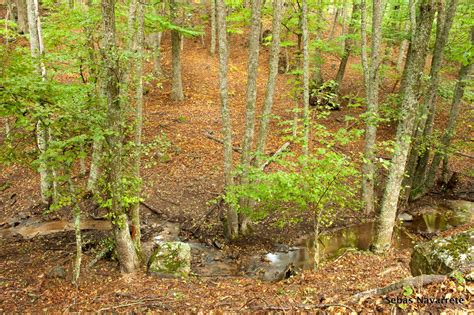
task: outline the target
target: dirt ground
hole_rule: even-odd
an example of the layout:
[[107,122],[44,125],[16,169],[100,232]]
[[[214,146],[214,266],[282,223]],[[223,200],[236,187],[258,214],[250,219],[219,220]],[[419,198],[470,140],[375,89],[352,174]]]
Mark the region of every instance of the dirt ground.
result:
[[[352,301],[351,296],[357,292],[386,285],[409,276],[409,251],[393,251],[382,257],[363,252],[348,252],[338,259],[324,263],[318,271],[301,273],[285,281],[272,283],[242,277],[169,279],[161,279],[140,271],[133,275],[121,275],[115,261],[103,260],[88,271],[84,268],[78,289],[70,284],[71,264],[74,254],[74,238],[72,233],[65,232],[29,240],[0,240],[0,312],[67,312],[84,311],[143,312],[148,310],[165,313],[182,311],[211,313],[239,312],[267,312],[284,313],[290,311],[363,311],[368,313],[391,312],[397,305],[384,303],[381,298],[370,298],[364,301]],[[222,192],[222,146],[206,137],[207,132],[219,138],[221,127],[217,61],[198,40],[186,39],[182,56],[185,101],[173,103],[170,99],[171,81],[165,78],[159,85],[156,81],[147,83],[148,93],[145,100],[144,140],[148,143],[163,132],[171,142],[168,161],[143,168],[145,211],[150,215],[160,214],[161,219],[181,223],[182,237],[197,239],[206,243],[218,240],[224,243],[218,213],[210,210],[209,202]],[[0,192],[0,223],[12,218],[41,217],[45,220],[70,217],[67,209],[43,216],[44,209],[40,205],[38,174],[23,166],[15,165],[3,169],[0,175],[0,184],[8,183],[9,187]],[[234,145],[239,147],[243,132],[247,58],[245,37],[235,35],[232,41],[229,69],[229,90],[234,130]],[[265,222],[256,226],[254,234],[240,243],[226,245],[226,251],[237,257],[268,249],[275,243],[291,244],[300,236],[310,231],[310,226],[303,224],[288,227],[283,232]],[[273,112],[284,120],[293,119],[290,111],[295,104],[290,97],[287,81],[290,75],[279,75]],[[417,289],[421,295],[431,296],[447,294],[472,301],[472,292],[453,290],[453,281],[448,279],[444,283]],[[361,74],[352,66],[359,61],[352,57],[344,81],[342,93],[363,97]],[[342,111],[334,111],[323,123],[332,131],[345,126],[344,115],[359,116],[365,109],[343,107]],[[469,158],[457,156],[451,161],[450,168],[462,174],[461,186],[467,187],[472,184],[472,175],[466,172],[474,166]],[[258,82],[258,101],[261,106],[268,74],[268,48],[261,48]],[[281,127],[274,120],[270,127],[267,153],[273,152],[283,144]],[[333,78],[337,69],[338,58],[328,56],[323,71],[325,78]],[[165,36],[162,59],[166,74],[170,74],[171,58],[169,38]],[[387,140],[393,138],[395,126],[386,124],[379,128],[378,140]],[[341,149],[347,154],[357,155],[362,147],[362,140]],[[408,305],[413,309],[438,312],[444,306],[422,305]],[[381,97],[387,96],[394,84],[393,79],[385,78]],[[441,104],[438,119],[439,126],[446,122],[446,104]],[[357,215],[350,213],[340,218],[339,224],[352,222]],[[84,267],[93,257],[95,251],[86,249]],[[85,232],[92,240],[104,236],[95,232]],[[469,115],[462,116],[459,126],[468,123]],[[54,271],[58,266],[64,268],[65,274],[57,275]],[[458,136],[472,139],[472,135],[461,132]],[[469,305],[449,306],[467,310]],[[239,156],[236,152],[233,158],[237,164]],[[355,127],[363,128],[362,122]]]

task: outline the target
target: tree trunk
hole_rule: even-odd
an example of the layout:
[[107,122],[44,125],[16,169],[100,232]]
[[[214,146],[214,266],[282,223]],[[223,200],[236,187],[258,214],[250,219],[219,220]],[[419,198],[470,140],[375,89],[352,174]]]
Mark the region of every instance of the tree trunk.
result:
[[[182,82],[181,69],[181,34],[175,30],[171,30],[172,52],[172,88],[171,99],[174,101],[182,101],[184,98]],[[178,24],[177,17],[177,5],[175,0],[170,0],[169,3],[170,3],[171,17],[174,24]]]
[[407,86],[402,97],[402,102],[401,106],[403,115],[399,123],[396,136],[395,147],[381,208],[377,224],[375,239],[372,250],[377,253],[381,253],[385,251],[390,247],[393,229],[396,217],[398,200],[400,194],[402,181],[405,173],[405,169],[408,153],[415,124],[415,118],[417,101],[416,96],[416,90],[420,80],[424,63],[424,57],[430,37],[432,24],[435,11],[434,0],[422,0],[420,3],[420,16],[412,45],[413,45],[413,58],[407,71]]
[[273,10],[272,33],[272,41],[269,64],[270,71],[266,89],[264,104],[260,124],[259,133],[257,139],[256,151],[257,161],[262,154],[264,154],[267,135],[268,126],[270,119],[272,108],[275,88],[278,71],[278,67],[280,48],[280,36],[282,5],[282,0],[273,0]]
[[98,139],[94,139],[92,146],[92,154],[90,167],[89,171],[89,175],[87,183],[87,191],[93,194],[95,194],[97,190],[97,182],[99,174],[100,169],[99,167],[102,154],[102,147],[103,145],[102,140]]
[[442,7],[442,3],[439,4],[440,8],[438,12],[437,34],[431,66],[430,75],[430,83],[427,91],[424,96],[424,103],[418,115],[419,119],[415,137],[415,142],[412,149],[409,162],[417,166],[410,168],[414,171],[408,174],[413,183],[410,183],[406,186],[413,187],[413,192],[416,196],[423,189],[429,157],[430,150],[425,150],[419,157],[419,146],[431,136],[432,132],[434,119],[436,111],[436,95],[438,90],[439,80],[439,74],[443,59],[443,53],[449,37],[449,33],[454,19],[457,5],[457,0],[451,0],[446,10]]
[[[406,53],[408,46],[408,41],[407,39],[403,39],[401,43],[400,42],[399,52],[396,65],[396,68],[398,72],[401,72],[402,68],[402,65],[406,55]],[[404,24],[404,34],[406,34],[409,30],[409,28],[410,24],[406,22]]]
[[[363,60],[365,72],[366,92],[367,108],[364,156],[362,188],[363,199],[365,206],[365,213],[369,214],[374,212],[375,203],[374,196],[376,169],[375,164],[375,154],[376,134],[378,121],[379,67],[381,63],[380,53],[383,10],[383,0],[374,0],[373,7],[372,37],[370,63],[368,65],[367,56],[363,56]],[[362,7],[364,18],[363,27],[363,46],[366,46],[366,5],[365,0],[363,0]],[[364,47],[363,53],[366,54],[366,47]]]
[[[260,40],[260,28],[261,6],[261,0],[252,0],[252,9],[251,28],[249,36],[249,46],[248,65],[247,69],[248,73],[246,96],[246,110],[244,132],[242,143],[241,165],[243,169],[240,179],[240,184],[244,184],[248,183],[248,175],[252,154],[252,146],[254,137],[255,125],[256,98],[257,96],[257,80]],[[244,234],[248,233],[249,223],[250,223],[247,217],[241,213],[239,215],[239,233]],[[248,207],[249,200],[246,198],[242,198],[239,203],[241,207]]]
[[[133,166],[133,175],[138,182],[140,178],[142,135],[143,115],[143,69],[144,47],[144,4],[137,0],[136,7],[137,11],[136,20],[136,25],[134,25],[133,30],[134,36],[133,51],[136,55],[134,72],[135,102],[135,125],[134,146],[135,148]],[[140,204],[137,200],[131,207],[132,239],[135,243],[135,247],[139,250],[141,246]],[[138,201],[141,197],[141,185],[136,186],[136,195]]]
[[334,36],[340,13],[340,8],[338,7],[337,6],[336,10],[332,26],[331,31],[329,35],[329,40],[332,40]]
[[[153,34],[153,71],[155,76],[158,77],[162,76],[163,72],[162,73],[161,58],[161,48],[162,32],[158,32]],[[165,3],[164,1],[158,5],[161,7],[157,7],[159,6],[157,5],[154,6],[155,10],[154,10],[156,15],[160,15],[164,14],[165,7]]]
[[[461,66],[458,81],[455,88],[453,100],[449,115],[448,124],[441,139],[441,146],[434,156],[423,188],[423,192],[433,187],[436,174],[439,164],[444,157],[447,161],[447,152],[451,142],[451,140],[455,132],[456,123],[460,108],[461,101],[464,93],[466,82],[473,70],[473,64],[471,59],[467,64]],[[471,41],[474,46],[474,26],[471,29]]]
[[20,34],[24,34],[28,33],[29,29],[28,28],[28,24],[27,5],[26,0],[16,0],[17,16],[17,20],[18,30]]
[[[224,0],[216,0],[217,16],[218,53],[219,57],[219,80],[221,107],[223,142],[224,170],[224,185],[225,189],[233,184],[233,176],[232,172],[233,168],[232,161],[233,152],[232,143],[232,123],[231,114],[228,103],[228,80],[227,76],[228,70],[228,49],[227,40],[226,17],[226,8]],[[227,237],[232,238],[238,236],[238,215],[234,208],[228,207],[226,215],[225,229]]]
[[216,37],[217,33],[216,18],[217,13],[216,10],[216,0],[210,0],[211,8],[210,7],[211,25],[211,35],[210,52],[211,56],[215,56],[216,46]]
[[110,197],[112,201],[111,209],[112,213],[112,221],[115,240],[115,244],[119,262],[123,272],[129,273],[134,271],[138,265],[138,257],[135,251],[134,245],[130,235],[128,224],[128,219],[122,204],[122,179],[123,141],[124,109],[120,97],[120,78],[121,70],[119,66],[119,54],[116,43],[115,18],[115,0],[102,0],[102,11],[104,32],[103,41],[104,58],[103,62],[104,68],[104,81],[106,94],[108,113],[107,117],[108,127],[111,133],[105,137],[109,152],[108,175],[108,180],[110,187]]
[[[41,75],[43,80],[46,80],[46,69],[42,61],[42,58],[44,54],[44,49],[42,39],[42,32],[39,15],[39,6],[37,0],[27,0],[28,25],[30,37],[30,44],[31,54],[35,61],[38,74]],[[41,199],[44,204],[49,204],[50,202],[52,184],[51,183],[50,172],[45,162],[41,162],[38,169],[40,176]],[[41,119],[36,123],[36,130],[37,144],[40,154],[44,154],[46,152],[48,145],[48,133]],[[43,106],[40,103],[39,106]]]
[[351,36],[353,36],[359,18],[360,4],[355,0],[354,0],[352,10],[352,14],[350,20],[348,29],[348,33],[344,43],[344,53],[341,60],[336,76],[335,80],[337,84],[337,92],[339,91],[345,72],[348,60],[352,51],[354,42]]
[[310,122],[309,95],[309,42],[308,19],[308,13],[307,0],[302,0],[302,15],[301,13],[302,21],[302,29],[303,51],[303,126],[304,130],[303,149],[303,153],[305,156],[309,156],[310,130],[311,129]]

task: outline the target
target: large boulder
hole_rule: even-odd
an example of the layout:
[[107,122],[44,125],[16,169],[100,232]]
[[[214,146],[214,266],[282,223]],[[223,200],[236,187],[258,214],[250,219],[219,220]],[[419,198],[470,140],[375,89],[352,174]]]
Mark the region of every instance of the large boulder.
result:
[[184,277],[188,276],[191,270],[191,248],[189,244],[181,242],[159,242],[151,255],[149,261],[149,272],[155,274],[165,276]]
[[452,237],[437,239],[431,241],[418,244],[415,246],[411,257],[410,265],[411,273],[415,276],[423,274],[448,274],[455,270],[464,269],[474,267],[474,229],[471,230],[451,236]]

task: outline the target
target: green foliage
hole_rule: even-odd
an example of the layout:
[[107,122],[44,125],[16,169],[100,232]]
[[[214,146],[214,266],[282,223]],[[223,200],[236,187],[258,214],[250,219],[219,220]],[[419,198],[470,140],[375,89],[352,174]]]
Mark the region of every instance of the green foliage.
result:
[[[272,159],[278,170],[271,172],[266,172],[257,167],[249,170],[249,183],[232,186],[228,188],[224,199],[230,206],[247,215],[254,220],[262,220],[272,213],[284,218],[277,223],[281,226],[295,222],[299,213],[308,211],[314,215],[315,221],[324,226],[330,226],[338,212],[349,207],[358,208],[358,204],[355,197],[356,193],[355,184],[358,180],[359,174],[356,166],[347,155],[334,150],[336,144],[344,145],[361,135],[360,131],[350,131],[342,129],[332,135],[323,125],[314,125],[314,134],[318,137],[319,145],[310,156],[298,156],[290,153]],[[253,207],[244,207],[238,202],[243,198],[251,200],[256,205]]]

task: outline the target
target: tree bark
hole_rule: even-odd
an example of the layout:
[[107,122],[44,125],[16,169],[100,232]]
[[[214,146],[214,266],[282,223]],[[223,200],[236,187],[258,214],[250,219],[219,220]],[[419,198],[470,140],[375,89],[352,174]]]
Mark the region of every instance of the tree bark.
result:
[[[30,38],[30,44],[31,54],[35,61],[38,74],[42,77],[43,81],[46,80],[46,69],[42,60],[44,53],[44,48],[42,40],[42,32],[39,14],[39,5],[37,0],[27,0],[28,25]],[[41,199],[44,204],[50,204],[51,188],[52,187],[50,173],[45,162],[41,162],[38,169],[40,176],[40,181]],[[41,119],[39,119],[36,125],[36,132],[37,144],[40,154],[44,154],[46,152],[48,145],[48,133]],[[43,106],[40,103],[39,106]]]
[[[244,132],[242,143],[241,165],[243,170],[240,179],[240,184],[246,184],[248,181],[248,175],[252,154],[252,146],[254,138],[255,126],[255,118],[257,91],[257,80],[260,42],[260,28],[261,6],[261,0],[252,0],[251,4],[252,8],[251,28],[249,36],[249,46],[248,63],[247,72],[248,70],[246,97],[246,110]],[[250,223],[248,219],[243,213],[239,213],[239,233],[244,234],[248,233],[249,223]],[[242,208],[249,206],[249,200],[246,198],[242,198],[239,203]]]
[[[232,157],[233,153],[232,138],[232,121],[228,101],[228,80],[227,76],[228,70],[228,49],[227,40],[226,17],[226,8],[224,0],[216,0],[217,27],[218,43],[219,67],[219,82],[221,106],[222,123],[223,143],[224,169],[224,189],[225,189],[233,184],[233,172]],[[236,211],[232,207],[228,207],[226,215],[225,229],[227,237],[232,238],[238,236],[238,216]]]
[[270,119],[272,109],[276,80],[278,73],[278,67],[280,47],[280,37],[282,5],[282,0],[273,0],[273,10],[272,33],[272,41],[269,64],[270,71],[266,89],[264,104],[260,124],[259,133],[257,139],[256,152],[257,160],[259,160],[259,156],[264,154],[266,142],[268,126]]
[[[181,70],[181,34],[175,30],[171,30],[172,52],[172,88],[171,99],[174,101],[182,101],[184,98],[182,81]],[[177,7],[176,0],[169,0],[170,5],[171,17],[174,24],[178,24],[177,15]]]
[[424,58],[431,33],[431,29],[435,11],[434,0],[422,0],[420,3],[420,16],[412,45],[413,45],[413,58],[407,71],[407,86],[402,97],[401,111],[403,115],[399,123],[396,136],[394,153],[392,159],[387,182],[380,212],[377,223],[375,239],[372,250],[377,253],[381,253],[385,251],[390,247],[393,229],[396,217],[398,200],[400,195],[402,181],[404,176],[406,163],[415,124],[415,118],[417,101],[416,96],[416,90],[420,80],[424,63]]
[[304,130],[303,149],[303,154],[309,157],[310,130],[310,119],[309,96],[309,42],[308,19],[308,13],[307,0],[302,0],[302,15],[301,13],[302,21],[302,33],[303,55],[303,126]]
[[[441,140],[441,147],[434,155],[423,189],[423,194],[428,189],[433,188],[436,173],[440,163],[443,158],[447,159],[447,152],[451,142],[451,140],[455,132],[456,123],[460,108],[461,101],[464,93],[466,82],[473,70],[473,64],[471,59],[467,64],[461,66],[459,73],[458,81],[455,88],[454,95],[451,107],[447,126]],[[474,46],[474,26],[471,29],[471,41]]]
[[412,148],[409,163],[412,172],[407,174],[412,181],[406,186],[413,187],[413,191],[416,195],[423,189],[430,152],[429,150],[426,150],[419,156],[419,146],[431,136],[432,132],[434,119],[436,111],[436,95],[438,90],[439,80],[439,74],[443,59],[444,50],[449,38],[449,34],[454,18],[457,6],[457,0],[451,0],[445,11],[440,2],[440,8],[438,12],[437,34],[431,66],[430,75],[430,84],[424,96],[424,103],[418,115],[420,117],[415,136],[415,142]]
[[339,91],[345,72],[348,61],[353,48],[354,40],[350,37],[354,35],[357,22],[359,18],[360,5],[357,0],[353,0],[352,14],[350,20],[348,29],[347,36],[344,43],[344,53],[341,60],[336,76],[335,80],[337,84],[337,92]]
[[108,127],[111,132],[106,138],[110,158],[108,166],[108,180],[110,187],[110,191],[113,230],[118,258],[122,271],[128,273],[133,272],[138,265],[138,259],[130,233],[128,225],[128,219],[122,204],[121,198],[123,193],[121,182],[122,178],[123,150],[123,128],[124,122],[123,105],[120,98],[120,84],[121,70],[119,64],[119,54],[116,43],[115,16],[115,0],[102,0],[102,11],[104,32],[103,41],[104,58],[103,62],[104,66],[104,79],[108,111],[107,116]]
[[28,24],[27,5],[26,0],[16,0],[17,18],[18,32],[19,30],[20,34],[25,34],[29,32]]
[[[162,73],[161,58],[161,50],[162,32],[158,32],[153,34],[153,71],[155,76],[158,77],[162,76],[163,72]],[[164,14],[165,6],[165,1],[164,1],[158,5],[154,5],[154,10],[156,15],[160,15]]]
[[211,56],[215,56],[216,46],[216,37],[217,33],[216,18],[217,13],[216,10],[216,0],[210,0],[211,7],[210,7],[211,27],[211,35],[210,52]]
[[[369,214],[374,212],[375,203],[374,196],[376,168],[375,163],[375,153],[376,135],[378,120],[379,69],[381,61],[380,54],[381,39],[383,10],[383,0],[374,0],[373,7],[372,37],[370,63],[368,64],[367,56],[362,57],[365,71],[364,78],[366,85],[366,96],[367,102],[366,123],[365,138],[363,171],[362,188],[363,199],[365,206],[365,213]],[[363,27],[363,47],[366,46],[366,5],[365,0],[363,0],[362,7],[364,18]],[[366,48],[364,47],[363,54],[366,53]]]
[[[398,72],[401,72],[402,68],[402,65],[406,55],[406,53],[408,46],[408,41],[407,39],[403,39],[401,43],[400,42],[399,52],[396,65],[396,68]],[[409,23],[405,22],[404,25],[404,34],[408,33],[410,25]]]
[[[138,182],[140,182],[141,153],[142,139],[143,111],[143,75],[144,41],[144,4],[137,0],[136,7],[136,25],[134,25],[133,30],[134,36],[133,51],[136,56],[134,64],[135,64],[134,75],[135,99],[135,125],[134,146],[135,148],[133,164],[133,175]],[[137,200],[132,206],[131,210],[132,232],[132,240],[134,241],[136,249],[140,250],[141,245],[140,204]],[[141,196],[141,186],[139,183],[136,189],[136,198],[139,200]]]

